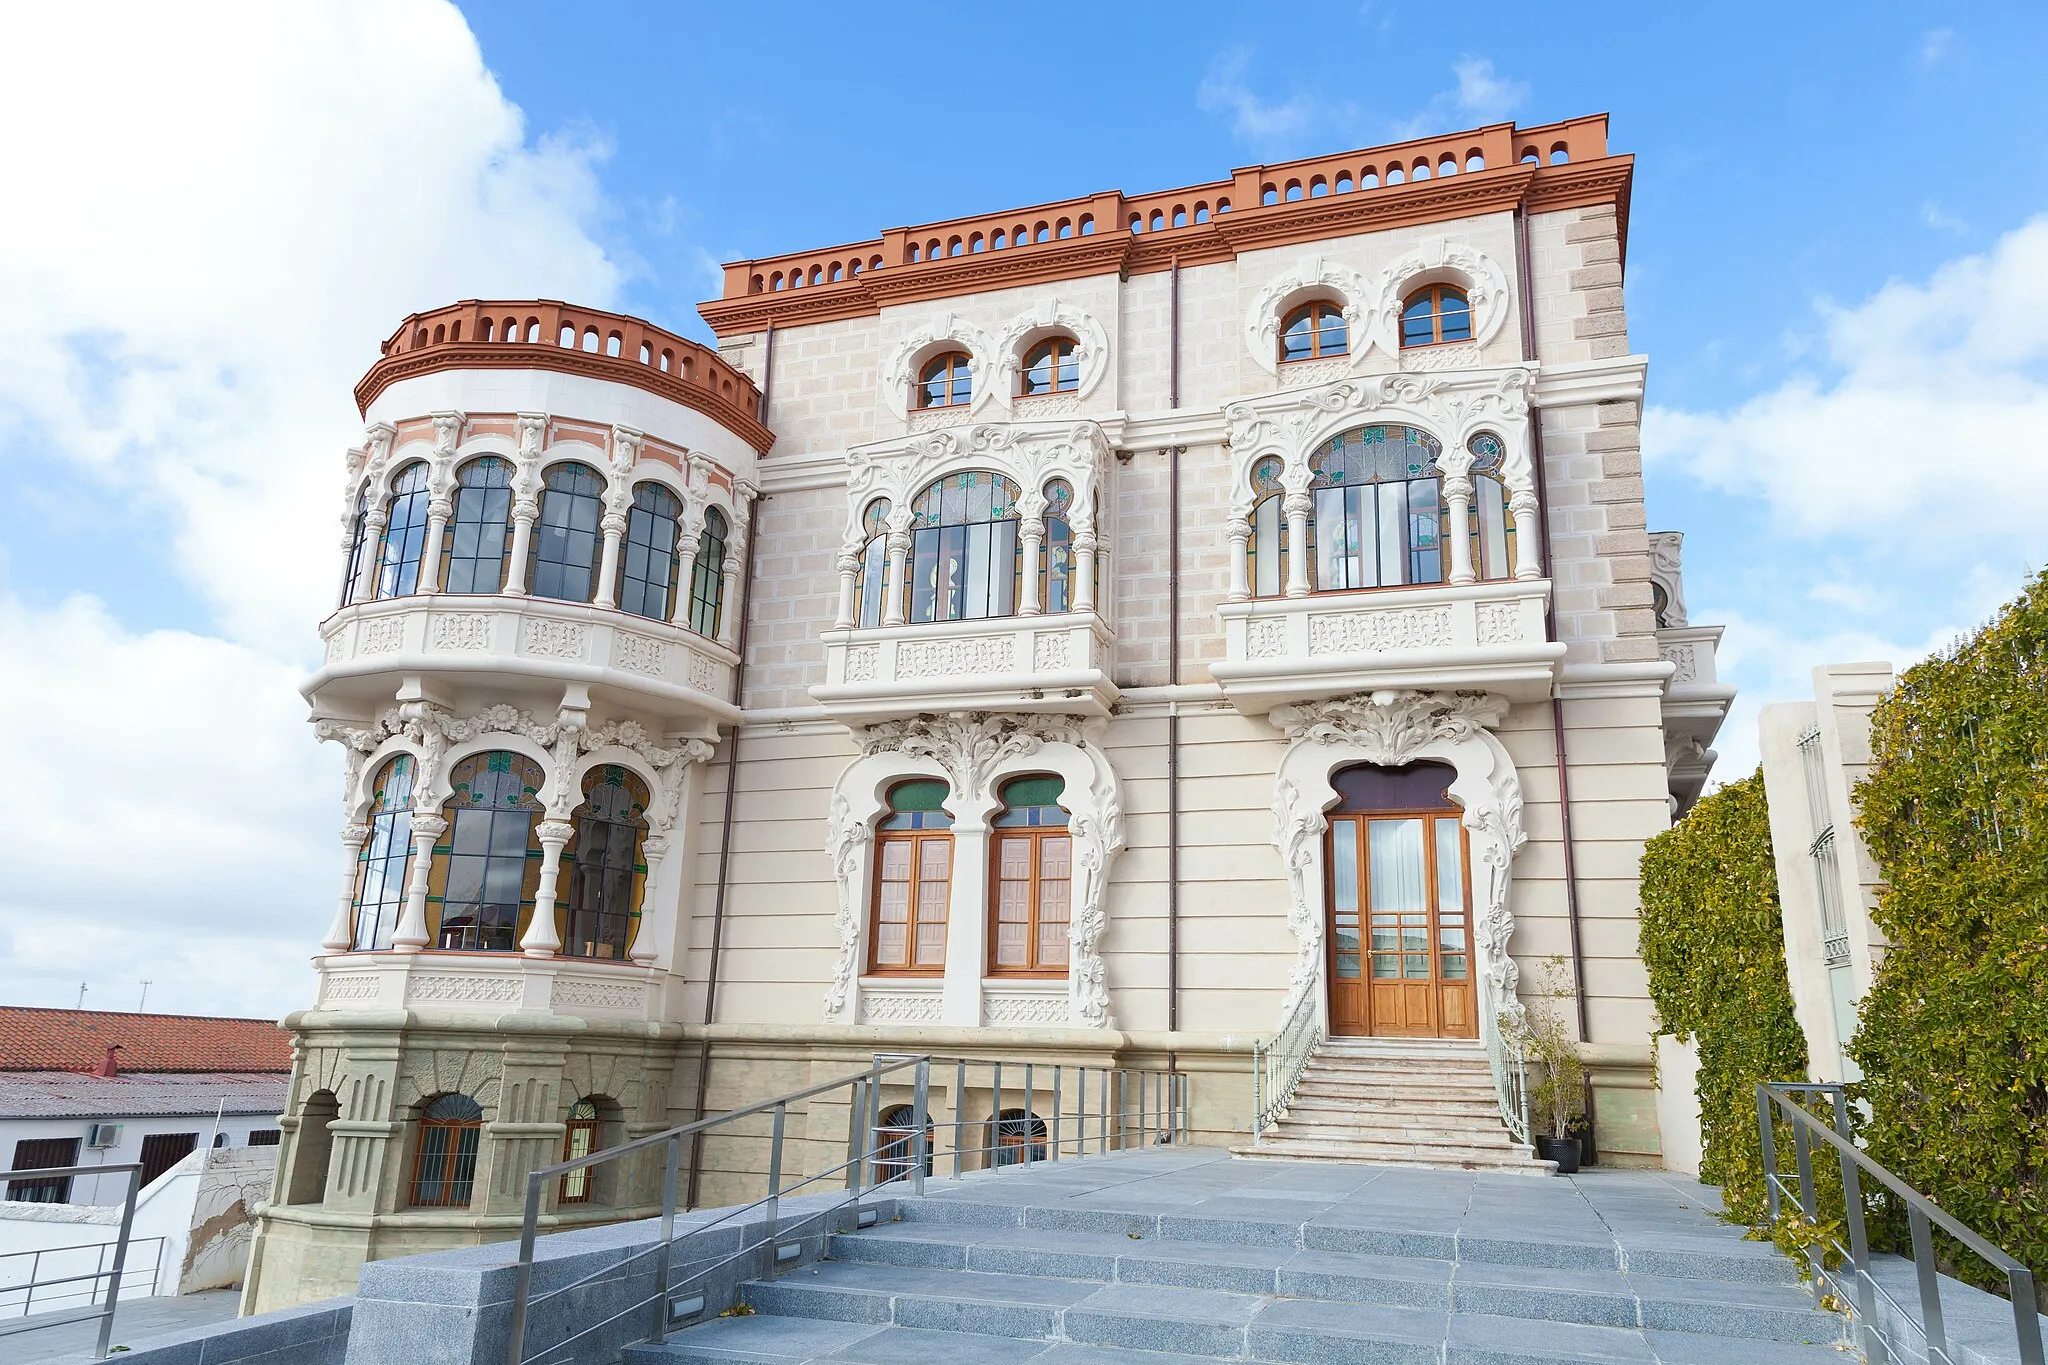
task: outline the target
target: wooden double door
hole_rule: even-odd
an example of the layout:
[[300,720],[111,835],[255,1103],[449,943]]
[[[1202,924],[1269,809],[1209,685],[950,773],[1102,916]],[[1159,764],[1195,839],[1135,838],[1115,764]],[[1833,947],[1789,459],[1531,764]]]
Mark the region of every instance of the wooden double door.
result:
[[[1339,774],[1340,807],[1328,816],[1325,856],[1327,970],[1330,1032],[1339,1035],[1477,1038],[1476,973],[1471,941],[1471,896],[1467,842],[1458,809],[1442,794],[1451,774],[1437,765],[1414,764],[1405,769],[1378,769],[1348,785]],[[1391,801],[1409,802],[1409,809],[1346,809],[1361,804],[1383,806]],[[1401,780],[1419,768],[1423,781]]]

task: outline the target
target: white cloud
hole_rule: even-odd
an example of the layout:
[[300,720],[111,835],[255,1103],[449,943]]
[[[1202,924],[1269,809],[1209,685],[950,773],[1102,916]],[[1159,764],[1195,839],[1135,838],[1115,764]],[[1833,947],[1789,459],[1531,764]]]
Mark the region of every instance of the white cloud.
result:
[[[1240,140],[1290,156],[1309,135],[1355,143],[1405,139],[1433,135],[1504,118],[1528,97],[1527,84],[1498,75],[1491,59],[1466,55],[1452,64],[1453,85],[1432,95],[1416,115],[1389,124],[1351,98],[1334,97],[1322,91],[1297,89],[1283,101],[1262,97],[1252,86],[1248,75],[1254,53],[1243,46],[1219,52],[1197,87],[1196,103],[1201,112],[1230,117],[1232,134]],[[1360,17],[1372,18],[1369,7]]]
[[1933,200],[1926,200],[1921,204],[1921,218],[1926,225],[1937,230],[1962,235],[1968,232],[1968,222],[1948,212]]
[[1955,34],[1951,28],[1931,29],[1921,36],[1920,59],[1924,66],[1935,66],[1953,49]]
[[1686,412],[1654,407],[1646,415],[1643,445],[1652,464],[1725,492],[1762,499],[1782,527],[1812,538],[1847,533],[1891,556],[1949,558],[1960,544],[2015,560],[2037,561],[2048,548],[2048,536],[2029,496],[2017,495],[2048,480],[2048,375],[2048,216],[2009,232],[1987,253],[1949,261],[1922,283],[1891,282],[1853,308],[1820,302],[1802,348],[1823,368],[1790,372],[1778,387],[1726,412]]
[[1197,88],[1197,106],[1205,113],[1230,115],[1234,135],[1247,142],[1270,142],[1292,138],[1306,131],[1318,118],[1314,100],[1298,92],[1283,103],[1264,100],[1251,89],[1246,78],[1252,52],[1240,46],[1218,54]]
[[[573,139],[529,138],[454,7],[431,0],[347,0],[279,6],[245,0],[210,7],[52,4],[10,16],[10,75],[0,86],[0,176],[12,193],[0,234],[0,461],[56,463],[60,481],[155,511],[176,567],[226,638],[169,632],[125,633],[100,605],[81,598],[36,610],[0,588],[0,704],[16,722],[0,735],[6,821],[16,840],[0,895],[0,990],[6,998],[69,1005],[81,974],[95,987],[89,1003],[127,1003],[147,975],[152,1007],[280,1012],[307,1003],[305,960],[327,926],[339,877],[337,758],[313,742],[295,686],[332,591],[341,451],[361,436],[349,390],[405,314],[471,296],[561,297],[604,306],[615,296],[622,271],[588,229],[605,207],[596,172],[605,148]],[[119,556],[120,545],[87,544],[79,555]]]
[[1460,59],[1453,68],[1457,79],[1456,100],[1458,108],[1472,117],[1485,121],[1494,121],[1505,117],[1526,99],[1529,89],[1526,83],[1497,76],[1492,60],[1467,56]]

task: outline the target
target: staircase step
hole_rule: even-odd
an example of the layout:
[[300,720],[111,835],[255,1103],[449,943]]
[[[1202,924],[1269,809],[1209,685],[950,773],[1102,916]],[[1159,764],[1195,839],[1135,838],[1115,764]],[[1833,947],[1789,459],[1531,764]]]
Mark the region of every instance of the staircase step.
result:
[[1522,1147],[1492,1148],[1355,1141],[1319,1141],[1270,1136],[1259,1144],[1230,1147],[1231,1155],[1266,1160],[1305,1160],[1362,1162],[1458,1169],[1497,1168],[1537,1175],[1554,1174],[1555,1163],[1533,1160]]

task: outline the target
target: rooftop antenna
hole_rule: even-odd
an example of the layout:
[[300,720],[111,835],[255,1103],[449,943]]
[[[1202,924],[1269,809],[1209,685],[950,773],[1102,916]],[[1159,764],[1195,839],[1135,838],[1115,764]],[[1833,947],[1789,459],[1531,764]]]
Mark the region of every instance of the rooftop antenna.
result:
[[152,983],[151,979],[143,979],[141,982],[141,996],[138,1005],[138,1013],[143,1011],[146,1005],[147,991]]
[[86,983],[81,981],[76,1009],[82,1010],[87,988]]

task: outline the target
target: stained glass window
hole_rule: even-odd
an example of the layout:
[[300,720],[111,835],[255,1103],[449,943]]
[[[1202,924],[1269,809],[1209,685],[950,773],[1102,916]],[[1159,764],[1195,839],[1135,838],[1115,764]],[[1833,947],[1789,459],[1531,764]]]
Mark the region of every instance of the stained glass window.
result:
[[1409,297],[1403,307],[1401,342],[1403,347],[1409,347],[1472,340],[1470,305],[1463,290],[1450,285],[1436,285],[1421,289]]
[[637,923],[647,870],[643,853],[649,798],[647,787],[638,776],[618,764],[593,768],[584,778],[584,801],[572,816],[575,832],[562,857],[562,884],[567,887],[562,953],[567,956],[624,960]]
[[389,950],[404,906],[413,853],[410,819],[415,769],[412,756],[400,753],[383,764],[374,778],[368,824],[370,832],[359,856],[351,948],[357,951]]
[[674,493],[659,484],[648,482],[635,487],[621,558],[618,603],[621,610],[653,620],[667,621],[679,566],[676,551],[681,503]]
[[864,540],[858,579],[858,626],[873,629],[881,624],[884,616],[887,575],[887,522],[892,506],[887,499],[879,499],[869,504],[862,517]]
[[366,543],[368,499],[368,487],[359,490],[351,523],[351,532],[340,596],[341,606],[354,602],[359,586]]
[[1069,814],[1059,803],[1065,784],[1055,775],[1013,778],[1000,789],[1003,808],[994,819],[990,973],[1061,974],[1067,968],[1073,843],[1067,829]]
[[380,599],[409,595],[417,590],[429,510],[429,470],[425,462],[414,462],[399,473],[392,486],[387,522],[381,546],[376,596]]
[[1340,305],[1319,300],[1296,309],[1284,319],[1280,336],[1280,359],[1285,362],[1344,355],[1348,350],[1347,326]]
[[990,471],[968,471],[948,476],[927,487],[912,507],[913,540],[910,561],[909,621],[922,622],[1008,616],[1014,612],[1021,557],[1018,538],[1017,484]]
[[569,462],[547,470],[531,554],[531,593],[537,597],[576,602],[592,601],[600,534],[604,484],[595,471],[584,465]]
[[707,511],[694,566],[689,627],[695,632],[708,638],[716,639],[721,623],[723,571],[725,561],[728,524],[720,509],[712,508]]
[[870,940],[870,963],[876,971],[936,974],[944,969],[952,845],[952,817],[944,808],[950,789],[944,781],[922,779],[899,783],[889,793],[889,810],[880,823],[875,843],[875,889]]
[[513,465],[498,457],[485,457],[468,462],[459,472],[453,519],[449,528],[444,557],[443,589],[449,593],[487,594],[501,591],[511,533],[510,518]]
[[1043,489],[1048,505],[1044,516],[1045,530],[1038,571],[1041,576],[1041,607],[1047,613],[1065,612],[1071,609],[1073,553],[1073,534],[1071,524],[1073,489],[1063,480],[1053,480]]
[[1435,460],[1442,447],[1432,436],[1412,427],[1385,424],[1342,433],[1323,445],[1311,459],[1314,545],[1312,586],[1323,591],[1443,581],[1442,507]]
[[1275,597],[1284,593],[1286,552],[1288,535],[1284,511],[1284,492],[1281,480],[1282,462],[1278,457],[1268,456],[1256,461],[1251,476],[1255,501],[1250,520],[1252,533],[1247,546],[1250,588],[1254,597]]
[[1028,396],[1075,391],[1078,387],[1077,343],[1069,336],[1055,336],[1039,343],[1026,354],[1020,377],[1020,396]]
[[420,1207],[466,1207],[471,1201],[483,1116],[480,1106],[467,1095],[443,1094],[426,1105],[421,1112],[411,1203]]
[[971,360],[966,352],[955,351],[942,354],[927,362],[920,372],[916,406],[925,409],[969,404],[972,397]]
[[439,908],[437,945],[442,949],[515,952],[523,916],[531,910],[538,886],[541,852],[533,829],[542,811],[537,795],[545,779],[539,764],[525,755],[499,750],[472,755],[456,764],[451,774],[452,795],[444,808],[450,820],[447,845],[437,846],[428,909]]
[[1492,433],[1482,432],[1471,437],[1466,447],[1473,456],[1472,477],[1474,491],[1470,519],[1473,569],[1480,580],[1503,580],[1513,578],[1516,565],[1516,537],[1501,469],[1505,454],[1503,442]]

